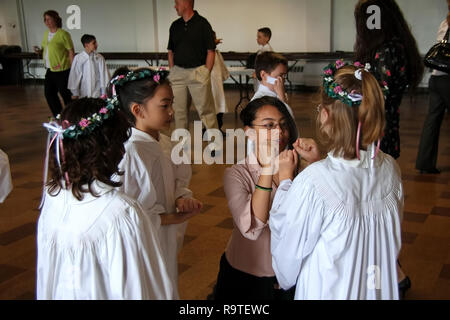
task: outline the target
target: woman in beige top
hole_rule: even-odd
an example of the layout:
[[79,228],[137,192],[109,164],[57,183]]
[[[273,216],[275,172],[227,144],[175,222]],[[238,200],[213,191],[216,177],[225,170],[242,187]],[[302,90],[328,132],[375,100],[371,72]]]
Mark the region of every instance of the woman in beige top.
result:
[[[235,165],[225,171],[224,180],[224,187],[230,211],[233,217],[234,227],[232,234],[225,252],[222,256],[215,293],[215,300],[238,299],[293,299],[294,294],[293,290],[285,291],[279,289],[272,266],[272,259],[270,251],[270,231],[268,225],[269,213],[279,181],[275,161],[280,151],[291,147],[297,138],[297,130],[294,121],[283,102],[275,98],[269,97],[264,97],[253,101],[241,112],[240,117],[249,138],[255,141],[254,145],[258,146],[256,152],[250,152],[244,163]],[[272,156],[266,154],[265,150],[272,150]]]

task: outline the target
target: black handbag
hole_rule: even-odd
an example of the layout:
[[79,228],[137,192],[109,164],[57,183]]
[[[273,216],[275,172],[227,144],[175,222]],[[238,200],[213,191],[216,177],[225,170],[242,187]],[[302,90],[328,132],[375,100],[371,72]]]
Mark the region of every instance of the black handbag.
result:
[[447,29],[446,35],[442,41],[434,45],[428,52],[425,57],[424,62],[425,66],[430,68],[448,73],[450,73],[450,54],[449,31],[450,29]]

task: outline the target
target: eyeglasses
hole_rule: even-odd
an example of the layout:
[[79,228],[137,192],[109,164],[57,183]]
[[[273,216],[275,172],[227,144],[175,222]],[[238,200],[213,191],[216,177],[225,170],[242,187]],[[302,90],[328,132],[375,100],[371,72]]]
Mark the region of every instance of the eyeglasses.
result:
[[285,122],[278,123],[274,122],[269,122],[271,123],[263,124],[253,124],[252,127],[261,127],[268,130],[273,130],[277,128],[278,128],[282,131],[287,131],[289,128],[288,124]]

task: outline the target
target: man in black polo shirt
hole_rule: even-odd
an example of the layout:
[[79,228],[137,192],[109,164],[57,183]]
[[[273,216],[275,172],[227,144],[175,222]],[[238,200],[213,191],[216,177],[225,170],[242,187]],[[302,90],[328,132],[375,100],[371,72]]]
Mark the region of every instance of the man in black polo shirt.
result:
[[170,28],[170,33],[168,47],[168,57],[170,70],[170,74],[169,78],[171,82],[174,95],[174,100],[175,122],[176,128],[189,128],[188,113],[192,99],[202,121],[207,129],[218,128],[211,88],[210,73],[214,65],[215,51],[215,45],[212,29],[208,21],[193,10],[194,0],[175,0],[175,8],[178,14],[181,18],[173,22]]

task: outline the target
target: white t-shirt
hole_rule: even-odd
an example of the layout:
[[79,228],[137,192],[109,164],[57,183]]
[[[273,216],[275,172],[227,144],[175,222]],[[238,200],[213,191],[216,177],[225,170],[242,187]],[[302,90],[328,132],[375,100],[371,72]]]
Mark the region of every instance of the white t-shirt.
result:
[[[45,60],[46,68],[50,68],[50,64],[48,54],[48,45],[46,50]],[[50,42],[56,33],[55,31],[55,33],[49,32],[48,35],[48,43]]]

